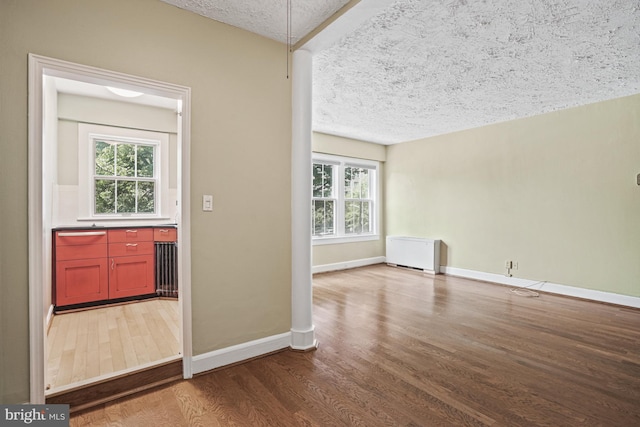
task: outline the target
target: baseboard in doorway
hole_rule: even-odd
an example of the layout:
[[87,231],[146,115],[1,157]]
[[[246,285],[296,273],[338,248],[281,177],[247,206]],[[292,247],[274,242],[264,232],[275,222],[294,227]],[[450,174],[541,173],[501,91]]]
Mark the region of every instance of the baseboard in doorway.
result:
[[46,317],[45,329],[45,333],[47,336],[51,327],[54,314],[54,306],[52,303],[49,307]]

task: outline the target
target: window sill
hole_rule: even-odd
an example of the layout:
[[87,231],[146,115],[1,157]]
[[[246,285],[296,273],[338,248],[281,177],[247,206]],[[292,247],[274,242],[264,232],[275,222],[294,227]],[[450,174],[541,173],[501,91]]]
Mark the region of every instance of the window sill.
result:
[[366,234],[368,235],[346,236],[339,236],[317,237],[312,237],[312,245],[327,245],[336,244],[351,243],[380,240],[380,236],[377,234]]

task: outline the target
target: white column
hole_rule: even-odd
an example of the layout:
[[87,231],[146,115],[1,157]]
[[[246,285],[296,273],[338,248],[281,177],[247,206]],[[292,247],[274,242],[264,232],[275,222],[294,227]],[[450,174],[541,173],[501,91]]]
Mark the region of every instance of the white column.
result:
[[312,106],[312,57],[310,52],[303,50],[296,50],[293,54],[292,89],[292,301],[291,348],[297,350],[311,350],[317,347],[312,316],[311,232],[311,192],[312,160],[311,142],[312,132],[311,124]]

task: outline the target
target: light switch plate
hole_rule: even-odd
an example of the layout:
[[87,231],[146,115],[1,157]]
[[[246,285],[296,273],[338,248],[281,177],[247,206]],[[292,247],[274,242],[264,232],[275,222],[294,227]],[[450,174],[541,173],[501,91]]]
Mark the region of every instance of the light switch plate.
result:
[[203,195],[202,200],[202,210],[206,212],[207,211],[212,211],[213,209],[213,196],[211,195]]

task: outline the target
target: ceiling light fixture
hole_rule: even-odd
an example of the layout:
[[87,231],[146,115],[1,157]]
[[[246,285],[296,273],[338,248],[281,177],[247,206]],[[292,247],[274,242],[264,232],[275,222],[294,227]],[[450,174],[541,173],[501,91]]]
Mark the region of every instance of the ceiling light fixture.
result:
[[107,86],[106,88],[111,92],[115,94],[123,97],[132,98],[141,96],[144,93],[135,91],[124,89],[112,87]]

